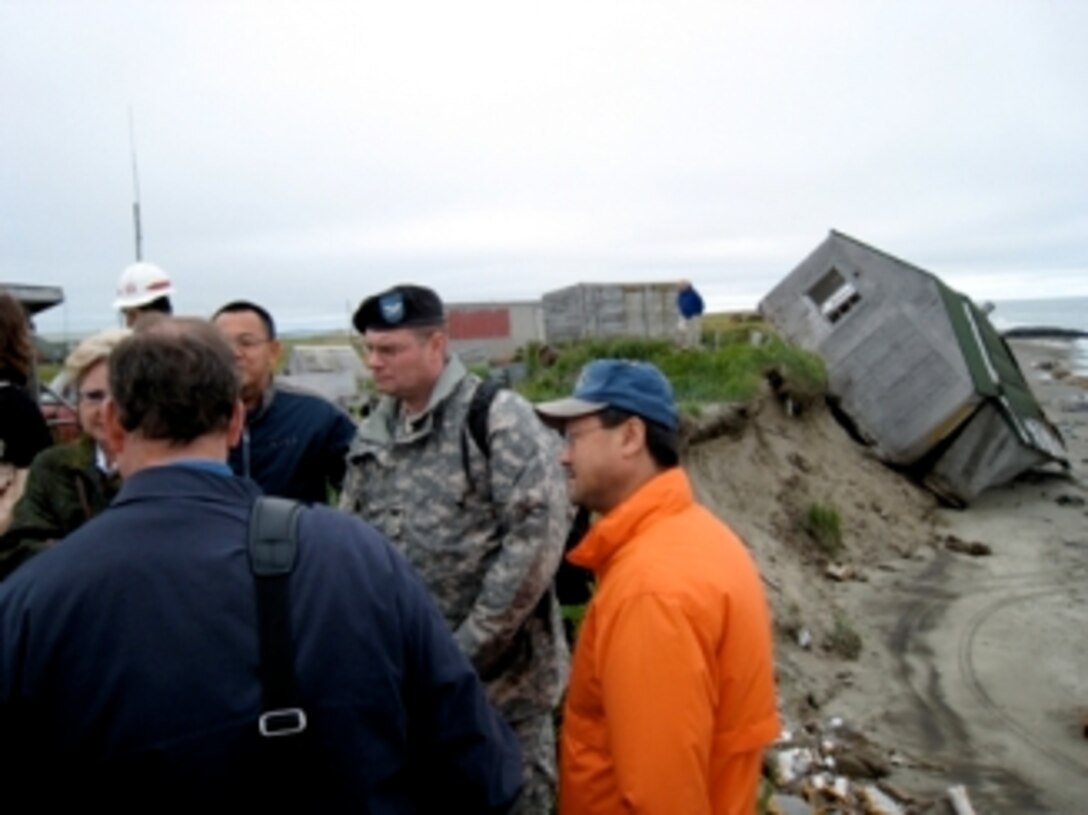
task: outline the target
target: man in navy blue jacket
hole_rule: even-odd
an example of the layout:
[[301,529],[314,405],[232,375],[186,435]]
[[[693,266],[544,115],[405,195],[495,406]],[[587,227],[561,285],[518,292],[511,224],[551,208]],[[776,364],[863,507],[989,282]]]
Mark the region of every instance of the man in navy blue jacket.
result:
[[277,381],[273,372],[282,350],[272,317],[266,309],[249,301],[234,301],[221,307],[212,318],[231,345],[241,382],[241,397],[246,409],[246,423],[239,440],[230,451],[228,462],[235,474],[253,479],[266,494],[314,503],[326,503],[329,488],[339,489],[344,476],[347,452],[356,434],[356,425],[345,412],[324,397]]
[[[295,685],[307,722],[306,737],[258,735],[264,692],[255,581],[247,554],[248,519],[259,491],[249,482],[232,476],[224,461],[245,420],[230,348],[214,328],[204,322],[168,319],[125,341],[111,354],[107,427],[125,483],[113,506],[0,584],[0,759],[7,795],[48,807],[56,799],[145,810],[230,801],[252,805],[303,801],[311,812],[351,808],[372,813],[505,812],[519,794],[521,770],[516,740],[486,700],[482,686],[417,577],[383,537],[359,520],[324,507],[302,510],[296,563],[287,581]],[[285,765],[267,763],[268,749],[294,751]]]

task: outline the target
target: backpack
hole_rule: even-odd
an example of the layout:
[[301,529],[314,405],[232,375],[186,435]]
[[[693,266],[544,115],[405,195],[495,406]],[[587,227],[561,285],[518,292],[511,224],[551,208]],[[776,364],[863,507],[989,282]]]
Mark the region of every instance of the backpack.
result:
[[[591,571],[573,564],[567,560],[566,553],[579,543],[589,529],[590,512],[582,507],[578,507],[564,544],[564,554],[554,581],[557,596],[561,605],[580,605],[588,602],[592,593],[593,576]],[[503,383],[489,378],[478,385],[472,397],[467,414],[466,423],[469,435],[486,460],[490,457],[490,445],[488,436],[490,407],[498,392],[504,388]],[[462,435],[462,453],[467,475],[467,449]]]

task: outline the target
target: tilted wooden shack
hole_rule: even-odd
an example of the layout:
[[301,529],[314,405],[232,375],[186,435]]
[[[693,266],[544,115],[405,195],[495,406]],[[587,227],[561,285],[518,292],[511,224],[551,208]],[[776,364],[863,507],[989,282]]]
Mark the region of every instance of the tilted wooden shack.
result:
[[860,434],[875,447],[885,462],[913,470],[931,490],[950,502],[964,505],[988,487],[1005,482],[1032,466],[1054,461],[1068,465],[1061,436],[1045,417],[1006,342],[974,303],[932,274],[834,230],[827,238],[760,302],[759,311],[789,340],[820,355],[828,368],[830,393]]
[[677,292],[676,281],[643,283],[583,283],[548,292],[542,298],[544,314],[544,333],[549,344],[592,338],[617,337],[644,337],[677,338],[679,331],[679,314],[676,302]]

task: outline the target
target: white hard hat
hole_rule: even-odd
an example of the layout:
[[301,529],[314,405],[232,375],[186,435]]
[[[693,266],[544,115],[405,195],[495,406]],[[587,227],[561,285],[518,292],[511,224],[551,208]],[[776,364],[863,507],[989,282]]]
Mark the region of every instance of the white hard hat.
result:
[[159,267],[151,263],[137,262],[127,267],[119,278],[117,286],[117,297],[112,306],[120,310],[136,308],[146,305],[161,297],[168,297],[174,293],[174,287],[168,275]]

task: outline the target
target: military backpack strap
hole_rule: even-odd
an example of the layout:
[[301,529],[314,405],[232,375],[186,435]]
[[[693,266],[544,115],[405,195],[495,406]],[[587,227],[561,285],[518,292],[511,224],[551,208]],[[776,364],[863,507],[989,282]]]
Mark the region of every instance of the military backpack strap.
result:
[[466,421],[471,437],[485,457],[489,457],[490,451],[490,444],[488,436],[490,409],[496,395],[503,387],[502,383],[493,379],[488,379],[480,382],[473,394],[469,407]]
[[[564,556],[587,534],[590,524],[590,512],[580,507],[575,514],[564,545],[564,553],[554,581],[559,602],[564,605],[586,604],[592,595],[593,575],[591,571],[568,562]],[[490,455],[489,428],[489,412],[495,397],[504,386],[499,380],[483,380],[477,387],[471,399],[466,418],[467,433],[461,434],[462,460],[465,474],[471,488],[474,488],[468,462],[467,436],[471,436],[473,441],[487,460]]]
[[489,460],[490,453],[489,430],[489,415],[491,406],[497,394],[503,387],[502,383],[494,379],[482,380],[477,386],[470,401],[465,421],[467,432],[462,432],[460,438],[463,469],[470,488],[475,489],[469,465],[468,437],[471,436],[473,442],[483,455],[485,460]]
[[306,715],[301,705],[294,669],[294,651],[291,634],[289,579],[297,560],[299,517],[303,506],[297,501],[262,495],[255,502],[251,512],[248,533],[248,550],[251,568],[255,576],[259,637],[260,668],[263,686],[263,711],[258,721],[260,735],[266,738],[296,735],[307,729]]

